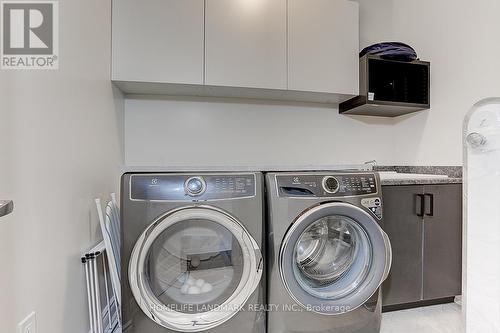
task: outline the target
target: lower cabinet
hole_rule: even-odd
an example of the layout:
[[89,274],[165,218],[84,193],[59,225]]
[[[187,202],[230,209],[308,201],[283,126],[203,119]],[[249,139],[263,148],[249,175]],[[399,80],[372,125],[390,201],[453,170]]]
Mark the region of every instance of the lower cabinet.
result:
[[439,185],[425,186],[427,212],[424,217],[423,274],[423,299],[426,300],[442,298],[459,295],[461,294],[462,260],[462,184],[453,184],[451,185]]
[[391,305],[415,302],[422,300],[422,272],[423,260],[422,256],[423,236],[423,219],[416,214],[416,193],[422,193],[422,186],[386,186],[382,188],[384,204],[384,228],[390,239],[392,247],[393,258],[391,271],[387,279],[382,286],[383,294],[383,305]]
[[383,186],[384,208],[384,228],[389,236],[391,241],[393,252],[393,261],[390,275],[383,286],[383,306],[393,306],[442,299],[455,296],[461,294],[462,250],[462,184],[440,184],[438,185],[407,185]]

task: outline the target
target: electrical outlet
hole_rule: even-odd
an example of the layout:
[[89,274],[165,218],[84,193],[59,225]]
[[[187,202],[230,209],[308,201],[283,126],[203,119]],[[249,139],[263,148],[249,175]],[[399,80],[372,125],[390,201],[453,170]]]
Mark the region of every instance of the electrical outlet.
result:
[[18,325],[17,333],[36,333],[36,314],[37,313],[33,312],[32,313],[28,315],[25,319],[21,321]]

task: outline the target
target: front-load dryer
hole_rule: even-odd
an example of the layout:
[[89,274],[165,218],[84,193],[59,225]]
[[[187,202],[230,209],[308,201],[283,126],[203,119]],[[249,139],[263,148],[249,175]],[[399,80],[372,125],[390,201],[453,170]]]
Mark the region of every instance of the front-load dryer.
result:
[[268,248],[268,300],[269,304],[268,323],[268,333],[326,333],[375,333],[380,331],[381,313],[381,294],[378,289],[389,273],[392,254],[389,240],[382,228],[383,209],[379,177],[376,173],[362,172],[338,173],[311,172],[307,173],[270,173],[266,175],[269,235]]
[[194,174],[176,173],[135,173],[122,176],[122,250],[121,255],[122,275],[122,324],[124,333],[137,333],[197,332],[202,331],[217,333],[265,333],[265,287],[263,275],[264,264],[261,252],[263,233],[263,176],[259,173],[198,173]]

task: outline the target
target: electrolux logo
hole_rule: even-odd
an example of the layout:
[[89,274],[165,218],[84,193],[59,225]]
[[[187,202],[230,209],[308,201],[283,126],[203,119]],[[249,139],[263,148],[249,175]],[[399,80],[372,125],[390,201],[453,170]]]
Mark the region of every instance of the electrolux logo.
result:
[[1,40],[0,67],[3,69],[58,69],[58,31],[59,27],[58,20],[58,1],[1,1]]

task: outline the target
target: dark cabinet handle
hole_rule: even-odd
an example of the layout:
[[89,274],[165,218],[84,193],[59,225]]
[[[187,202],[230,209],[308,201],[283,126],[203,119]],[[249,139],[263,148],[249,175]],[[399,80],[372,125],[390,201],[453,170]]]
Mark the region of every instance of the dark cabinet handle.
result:
[[420,217],[424,217],[425,211],[425,195],[423,194],[416,194],[416,198],[418,198],[420,199],[420,203],[419,204],[417,199],[416,201],[416,215]]
[[[431,193],[425,193],[425,196],[428,197],[429,197],[429,210],[428,214],[426,211],[426,215],[431,217],[434,216],[434,195]],[[425,207],[425,204],[424,205]]]

